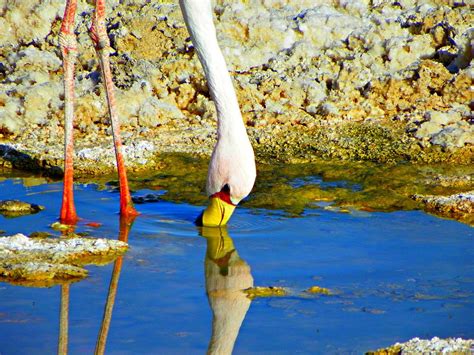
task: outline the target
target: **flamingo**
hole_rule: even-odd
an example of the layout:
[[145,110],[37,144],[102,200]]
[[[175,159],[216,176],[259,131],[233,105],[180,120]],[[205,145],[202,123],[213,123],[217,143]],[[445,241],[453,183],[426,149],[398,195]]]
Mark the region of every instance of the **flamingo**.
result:
[[[209,204],[200,217],[198,223],[207,226],[221,226],[226,224],[240,201],[250,193],[256,178],[256,171],[254,153],[247,135],[230,75],[218,43],[212,16],[211,0],[180,0],[179,4],[190,36],[204,71],[211,97],[216,107],[217,115],[217,141],[210,159],[206,185],[206,191],[209,198]],[[74,69],[77,52],[77,45],[74,30],[74,25],[77,0],[67,0],[59,37],[59,42],[63,59],[65,98],[65,137],[64,160],[64,180],[62,204],[60,215],[61,222],[65,224],[75,224],[78,219],[74,203],[73,188],[73,153],[74,89]],[[112,130],[119,179],[120,197],[120,216],[133,219],[138,213],[134,207],[129,190],[120,134],[120,126],[117,112],[109,58],[110,43],[105,24],[105,0],[96,0],[94,16],[89,31],[98,57],[105,89]]]

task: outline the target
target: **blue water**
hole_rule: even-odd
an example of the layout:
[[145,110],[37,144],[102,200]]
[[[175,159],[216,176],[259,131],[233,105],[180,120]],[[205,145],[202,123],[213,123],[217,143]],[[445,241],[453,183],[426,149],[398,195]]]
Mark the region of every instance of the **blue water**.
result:
[[[420,211],[401,211],[389,213],[339,213],[320,209],[307,211],[302,217],[290,218],[279,212],[238,207],[227,229],[240,258],[249,265],[256,286],[281,286],[289,289],[288,296],[254,299],[245,315],[234,348],[234,353],[284,354],[303,353],[361,353],[415,337],[455,337],[474,338],[474,233],[471,227],[454,221],[437,218]],[[141,215],[136,219],[129,236],[130,249],[124,258],[106,348],[106,354],[186,354],[206,352],[211,338],[212,312],[206,293],[204,263],[208,241],[192,222],[204,207],[161,201],[138,205]],[[58,346],[61,287],[31,288],[0,283],[0,354],[51,354],[57,352]],[[68,344],[69,354],[93,354],[101,324],[113,263],[105,266],[88,266],[89,278],[70,285]],[[25,187],[22,179],[8,179],[0,182],[0,199],[18,199],[44,205],[46,210],[34,215],[8,219],[0,216],[0,229],[9,235],[19,232],[27,235],[34,231],[52,231],[48,226],[57,219],[61,200],[61,184],[54,183]],[[76,185],[77,212],[83,219],[77,231],[89,231],[93,236],[117,238],[119,231],[118,194],[111,190],[98,190],[96,185]],[[303,291],[314,285],[328,288],[334,293],[330,296],[309,295]],[[88,220],[103,223],[100,228],[87,227]],[[143,196],[149,191],[143,190],[134,193]]]

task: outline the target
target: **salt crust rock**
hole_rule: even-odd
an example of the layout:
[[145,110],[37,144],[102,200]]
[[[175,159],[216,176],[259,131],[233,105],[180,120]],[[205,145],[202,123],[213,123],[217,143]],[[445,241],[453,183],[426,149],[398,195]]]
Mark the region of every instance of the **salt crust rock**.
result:
[[115,249],[126,249],[128,244],[121,241],[105,239],[80,238],[78,237],[59,239],[43,239],[37,240],[28,238],[24,235],[19,233],[9,237],[0,237],[0,250],[7,254],[23,252],[29,252],[46,253],[53,260],[60,260],[67,258],[76,253],[80,253],[84,252],[93,254],[94,253],[100,254]]
[[474,344],[474,340],[470,339],[454,338],[441,339],[437,337],[433,337],[432,339],[424,339],[414,338],[405,343],[400,344],[400,343],[395,344],[395,346],[399,345],[401,346],[402,354],[421,353],[427,353],[450,354],[454,353],[459,354],[470,354],[473,349]]
[[53,280],[64,280],[82,278],[87,275],[87,271],[80,266],[87,264],[102,264],[110,262],[118,256],[124,253],[128,247],[127,243],[115,240],[72,237],[64,238],[51,238],[43,239],[29,238],[22,234],[17,234],[9,237],[0,237],[0,278],[5,281],[18,282],[30,282],[33,286],[36,281],[40,285],[50,285],[44,281]]
[[420,125],[415,135],[418,139],[429,139],[430,143],[441,146],[445,148],[462,147],[466,144],[474,144],[474,126],[465,121],[462,120],[461,112],[452,110],[454,111],[443,112],[437,111],[429,111],[425,116],[428,120]]
[[411,197],[415,200],[422,202],[427,210],[437,214],[451,218],[454,218],[467,223],[472,224],[474,223],[474,191],[470,191],[466,192],[447,196],[423,195],[416,194]]
[[440,131],[434,134],[433,135],[431,140],[430,140],[432,144],[441,146],[445,148],[462,147],[467,144],[474,145],[474,126],[464,121],[461,121],[445,127]]
[[468,355],[472,354],[474,343],[474,339],[451,338],[441,339],[437,337],[433,337],[432,339],[421,339],[417,337],[403,343],[397,343],[387,348],[378,350],[373,352],[368,352],[367,354],[375,355],[406,354],[451,354]]

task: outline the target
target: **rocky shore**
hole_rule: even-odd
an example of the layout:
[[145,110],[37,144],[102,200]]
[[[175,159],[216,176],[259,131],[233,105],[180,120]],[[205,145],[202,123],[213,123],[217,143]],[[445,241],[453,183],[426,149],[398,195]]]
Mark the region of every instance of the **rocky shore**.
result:
[[387,348],[378,350],[373,352],[369,352],[366,354],[375,355],[381,355],[426,354],[449,354],[470,355],[474,350],[474,340],[472,339],[453,338],[441,339],[437,337],[434,337],[430,339],[421,339],[417,337],[403,343],[397,343]]
[[[466,1],[419,0],[387,1],[276,0],[272,1],[215,1],[214,13],[219,40],[233,78],[245,122],[259,161],[304,162],[323,157],[349,160],[472,163],[474,154],[474,131],[470,88],[474,70],[472,63],[474,17]],[[215,109],[210,99],[200,65],[195,54],[176,2],[158,1],[108,1],[107,23],[111,40],[112,64],[128,165],[136,170],[157,168],[157,152],[181,152],[209,155],[215,140]],[[59,171],[62,164],[63,115],[62,65],[58,43],[58,33],[64,6],[63,0],[0,3],[0,166]],[[114,162],[105,100],[96,58],[87,32],[93,8],[84,1],[80,1],[76,20],[79,50],[76,74],[76,164],[79,174],[95,174],[113,170]]]
[[474,225],[474,191],[471,191],[463,193],[446,196],[426,195],[413,195],[412,197],[417,201],[422,202],[427,210],[435,214],[450,218],[454,218],[469,224]]

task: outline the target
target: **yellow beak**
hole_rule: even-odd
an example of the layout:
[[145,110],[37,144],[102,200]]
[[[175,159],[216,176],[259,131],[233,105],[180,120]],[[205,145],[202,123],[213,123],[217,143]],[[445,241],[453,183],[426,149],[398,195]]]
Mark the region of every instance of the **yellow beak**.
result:
[[217,196],[211,196],[209,205],[203,213],[202,218],[202,225],[204,226],[211,227],[222,226],[226,225],[236,207],[235,205],[229,203],[224,201]]

